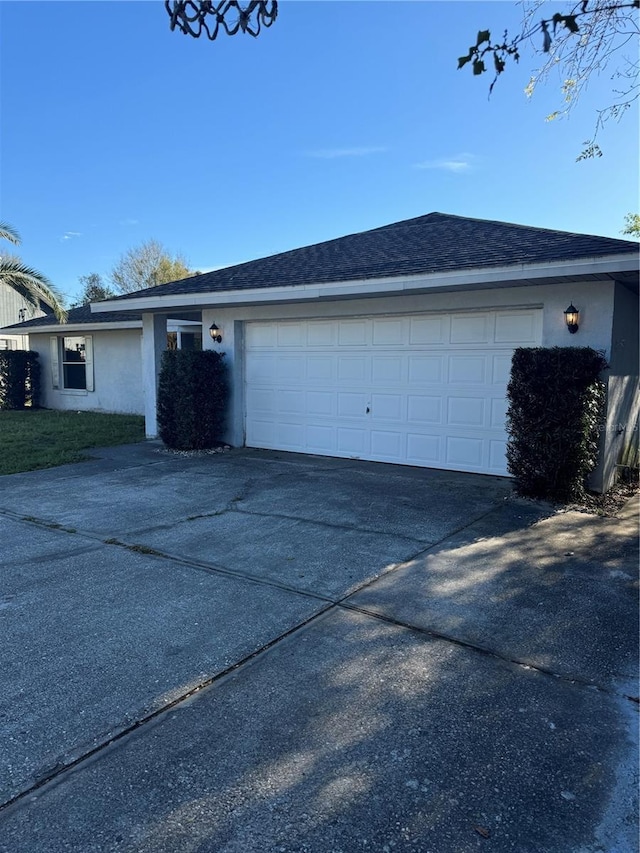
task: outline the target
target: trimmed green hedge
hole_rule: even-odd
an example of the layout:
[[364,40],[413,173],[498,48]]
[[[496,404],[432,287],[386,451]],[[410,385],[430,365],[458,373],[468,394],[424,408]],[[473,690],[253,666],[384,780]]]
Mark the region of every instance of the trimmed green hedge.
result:
[[38,407],[40,400],[40,366],[37,352],[20,350],[2,350],[0,354],[0,409],[14,410],[30,407]]
[[509,435],[507,449],[508,469],[515,479],[516,492],[524,496],[566,502],[578,498],[584,493],[587,477],[598,462],[599,442],[604,413],[605,383],[598,377],[608,366],[603,354],[590,348],[521,348],[515,349],[508,391],[507,431]]
[[157,411],[159,435],[169,448],[186,450],[211,448],[221,444],[226,420],[229,392],[227,370],[223,354],[215,351],[169,350],[164,352],[159,380]]

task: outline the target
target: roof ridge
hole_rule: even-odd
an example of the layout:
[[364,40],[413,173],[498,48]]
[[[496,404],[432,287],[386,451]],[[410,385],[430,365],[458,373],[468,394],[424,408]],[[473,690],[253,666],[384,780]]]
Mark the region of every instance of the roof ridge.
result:
[[[278,252],[157,286],[153,290],[158,296],[179,293],[199,293],[303,284],[318,284],[368,278],[440,273],[478,268],[488,269],[498,267],[623,255],[635,257],[639,247],[636,242],[622,239],[470,217],[434,211],[420,216]],[[146,289],[117,297],[112,303],[151,296],[151,289]]]
[[609,240],[634,246],[638,245],[636,241],[622,238],[577,231],[568,231],[561,229],[535,225],[529,225],[521,223],[477,217],[472,217],[438,211],[433,212],[375,228],[356,233],[360,234],[371,233],[386,229],[413,223],[417,224],[421,221],[435,216],[462,221],[473,222],[489,225],[503,226],[530,231],[538,231],[551,234],[558,234],[576,237],[588,237],[600,240]]

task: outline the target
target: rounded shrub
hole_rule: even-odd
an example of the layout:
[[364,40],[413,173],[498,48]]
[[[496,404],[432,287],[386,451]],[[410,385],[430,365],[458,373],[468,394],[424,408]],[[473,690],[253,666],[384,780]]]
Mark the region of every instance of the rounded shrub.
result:
[[37,352],[20,350],[0,351],[0,409],[23,409],[27,407],[38,407],[40,394],[40,365]]
[[565,502],[579,498],[584,492],[588,475],[597,464],[604,412],[605,385],[599,376],[608,366],[603,354],[590,347],[518,348],[514,353],[508,390],[507,431],[509,435],[507,450],[508,469],[515,479],[516,492],[524,496]]
[[214,351],[168,350],[163,353],[158,392],[157,413],[159,434],[163,442],[170,448],[186,450],[212,448],[222,443],[226,419],[229,393],[227,369],[223,354]]

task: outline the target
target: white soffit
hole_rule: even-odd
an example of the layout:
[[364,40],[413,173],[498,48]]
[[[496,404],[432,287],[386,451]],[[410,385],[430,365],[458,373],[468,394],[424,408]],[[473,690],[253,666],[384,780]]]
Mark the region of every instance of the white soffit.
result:
[[[141,320],[131,320],[108,323],[97,321],[93,323],[89,322],[82,323],[64,324],[56,323],[45,325],[41,325],[20,329],[7,329],[7,333],[15,335],[32,335],[44,333],[64,335],[68,333],[73,334],[106,330],[142,329],[142,324]],[[0,332],[4,332],[1,328]]]

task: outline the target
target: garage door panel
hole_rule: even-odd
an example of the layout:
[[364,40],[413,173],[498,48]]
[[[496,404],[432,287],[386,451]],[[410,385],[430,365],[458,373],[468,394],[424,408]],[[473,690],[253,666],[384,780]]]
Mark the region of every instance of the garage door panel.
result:
[[475,427],[483,428],[485,421],[485,399],[477,397],[449,397],[447,405],[447,425],[477,428]]
[[361,320],[356,321],[340,321],[338,324],[338,346],[362,346],[368,343],[367,338],[368,326],[367,321]]
[[363,382],[367,381],[368,377],[369,358],[364,356],[338,356],[338,367],[337,374],[339,380],[350,382],[356,381]]
[[286,421],[281,421],[278,426],[277,435],[277,440],[278,444],[282,443],[282,446],[292,450],[303,450],[305,446],[305,425],[296,422]]
[[247,426],[246,437],[246,441],[249,446],[272,448],[276,446],[276,423],[271,420],[262,420],[257,416]]
[[374,346],[404,346],[406,342],[406,334],[405,321],[402,319],[375,319],[372,324],[373,328],[372,341]]
[[312,452],[326,454],[336,453],[336,430],[334,426],[312,425],[307,427],[307,449]]
[[480,470],[484,469],[483,460],[484,441],[480,438],[476,438],[457,436],[448,436],[445,443],[446,451],[446,461],[451,465],[459,468],[475,470]]
[[468,354],[470,355],[450,356],[448,362],[448,370],[449,384],[466,384],[470,383],[477,384],[482,384],[486,382],[486,377],[488,369],[488,357],[484,354]]
[[375,384],[397,383],[404,382],[406,356],[386,356],[374,355],[372,358],[372,379]]
[[366,414],[368,396],[358,392],[340,392],[337,397],[338,405],[337,404],[338,415],[342,417],[351,417],[364,418]]
[[492,383],[506,387],[509,380],[511,368],[512,354],[510,351],[508,354],[504,354],[494,355],[492,358]]
[[293,356],[278,356],[276,363],[276,373],[275,377],[278,382],[299,381],[305,379],[305,361],[299,357]]
[[505,427],[506,421],[506,414],[508,406],[508,401],[504,398],[495,398],[491,400],[491,411],[490,424],[491,428],[500,429]]
[[505,440],[489,440],[489,465],[491,471],[499,473],[504,470],[507,444]]
[[299,347],[307,345],[307,323],[288,323],[286,324],[280,324],[277,328],[277,334],[276,338],[278,347]]
[[260,347],[266,347],[273,348],[277,332],[277,323],[261,323],[259,324],[248,324],[245,333],[245,344],[247,348]]
[[330,391],[308,391],[306,397],[306,409],[309,415],[324,416],[332,416],[336,414],[336,396],[334,392]]
[[408,419],[409,423],[424,424],[442,424],[443,399],[441,397],[409,395],[407,399]]
[[306,396],[304,390],[291,390],[279,389],[277,393],[277,412],[281,414],[293,414],[305,416],[306,412]]
[[495,330],[495,343],[511,343],[514,347],[524,345],[535,345],[539,338],[539,312],[525,311],[513,312],[496,313]]
[[325,348],[334,346],[336,341],[336,334],[335,323],[328,321],[310,321],[307,326],[307,344],[311,347],[321,347]]
[[371,430],[371,454],[380,460],[401,462],[405,456],[404,445],[405,434],[393,431]]
[[410,319],[409,342],[409,346],[418,345],[443,345],[449,342],[450,323],[450,319],[448,315],[434,315],[426,317],[415,317]]
[[276,398],[273,392],[270,390],[258,388],[248,388],[247,393],[247,408],[257,414],[266,414],[270,416],[276,413]]
[[336,360],[334,356],[328,356],[310,355],[306,357],[306,376],[308,380],[315,381],[335,381],[336,375]]
[[467,315],[452,315],[451,322],[450,344],[487,344],[491,342],[493,335],[493,327],[490,315],[486,314],[474,314]]
[[246,367],[246,380],[249,387],[257,383],[272,383],[276,374],[276,357],[275,355],[262,352],[259,359],[248,359]]
[[421,386],[427,384],[440,384],[443,382],[445,373],[445,359],[443,356],[415,355],[409,356],[409,384]]
[[506,475],[506,391],[514,345],[540,345],[541,313],[539,309],[511,311],[490,311],[331,320],[287,321],[246,324],[246,444],[252,446]]
[[436,466],[442,461],[441,436],[435,434],[409,433],[407,436],[407,461],[417,465]]
[[338,427],[337,432],[337,449],[340,454],[356,455],[360,458],[364,458],[368,453],[368,431],[363,429],[344,427]]
[[371,395],[371,405],[370,407],[372,419],[379,420],[400,420],[404,421],[406,417],[404,413],[406,399],[404,395],[396,394],[377,394],[375,393]]

